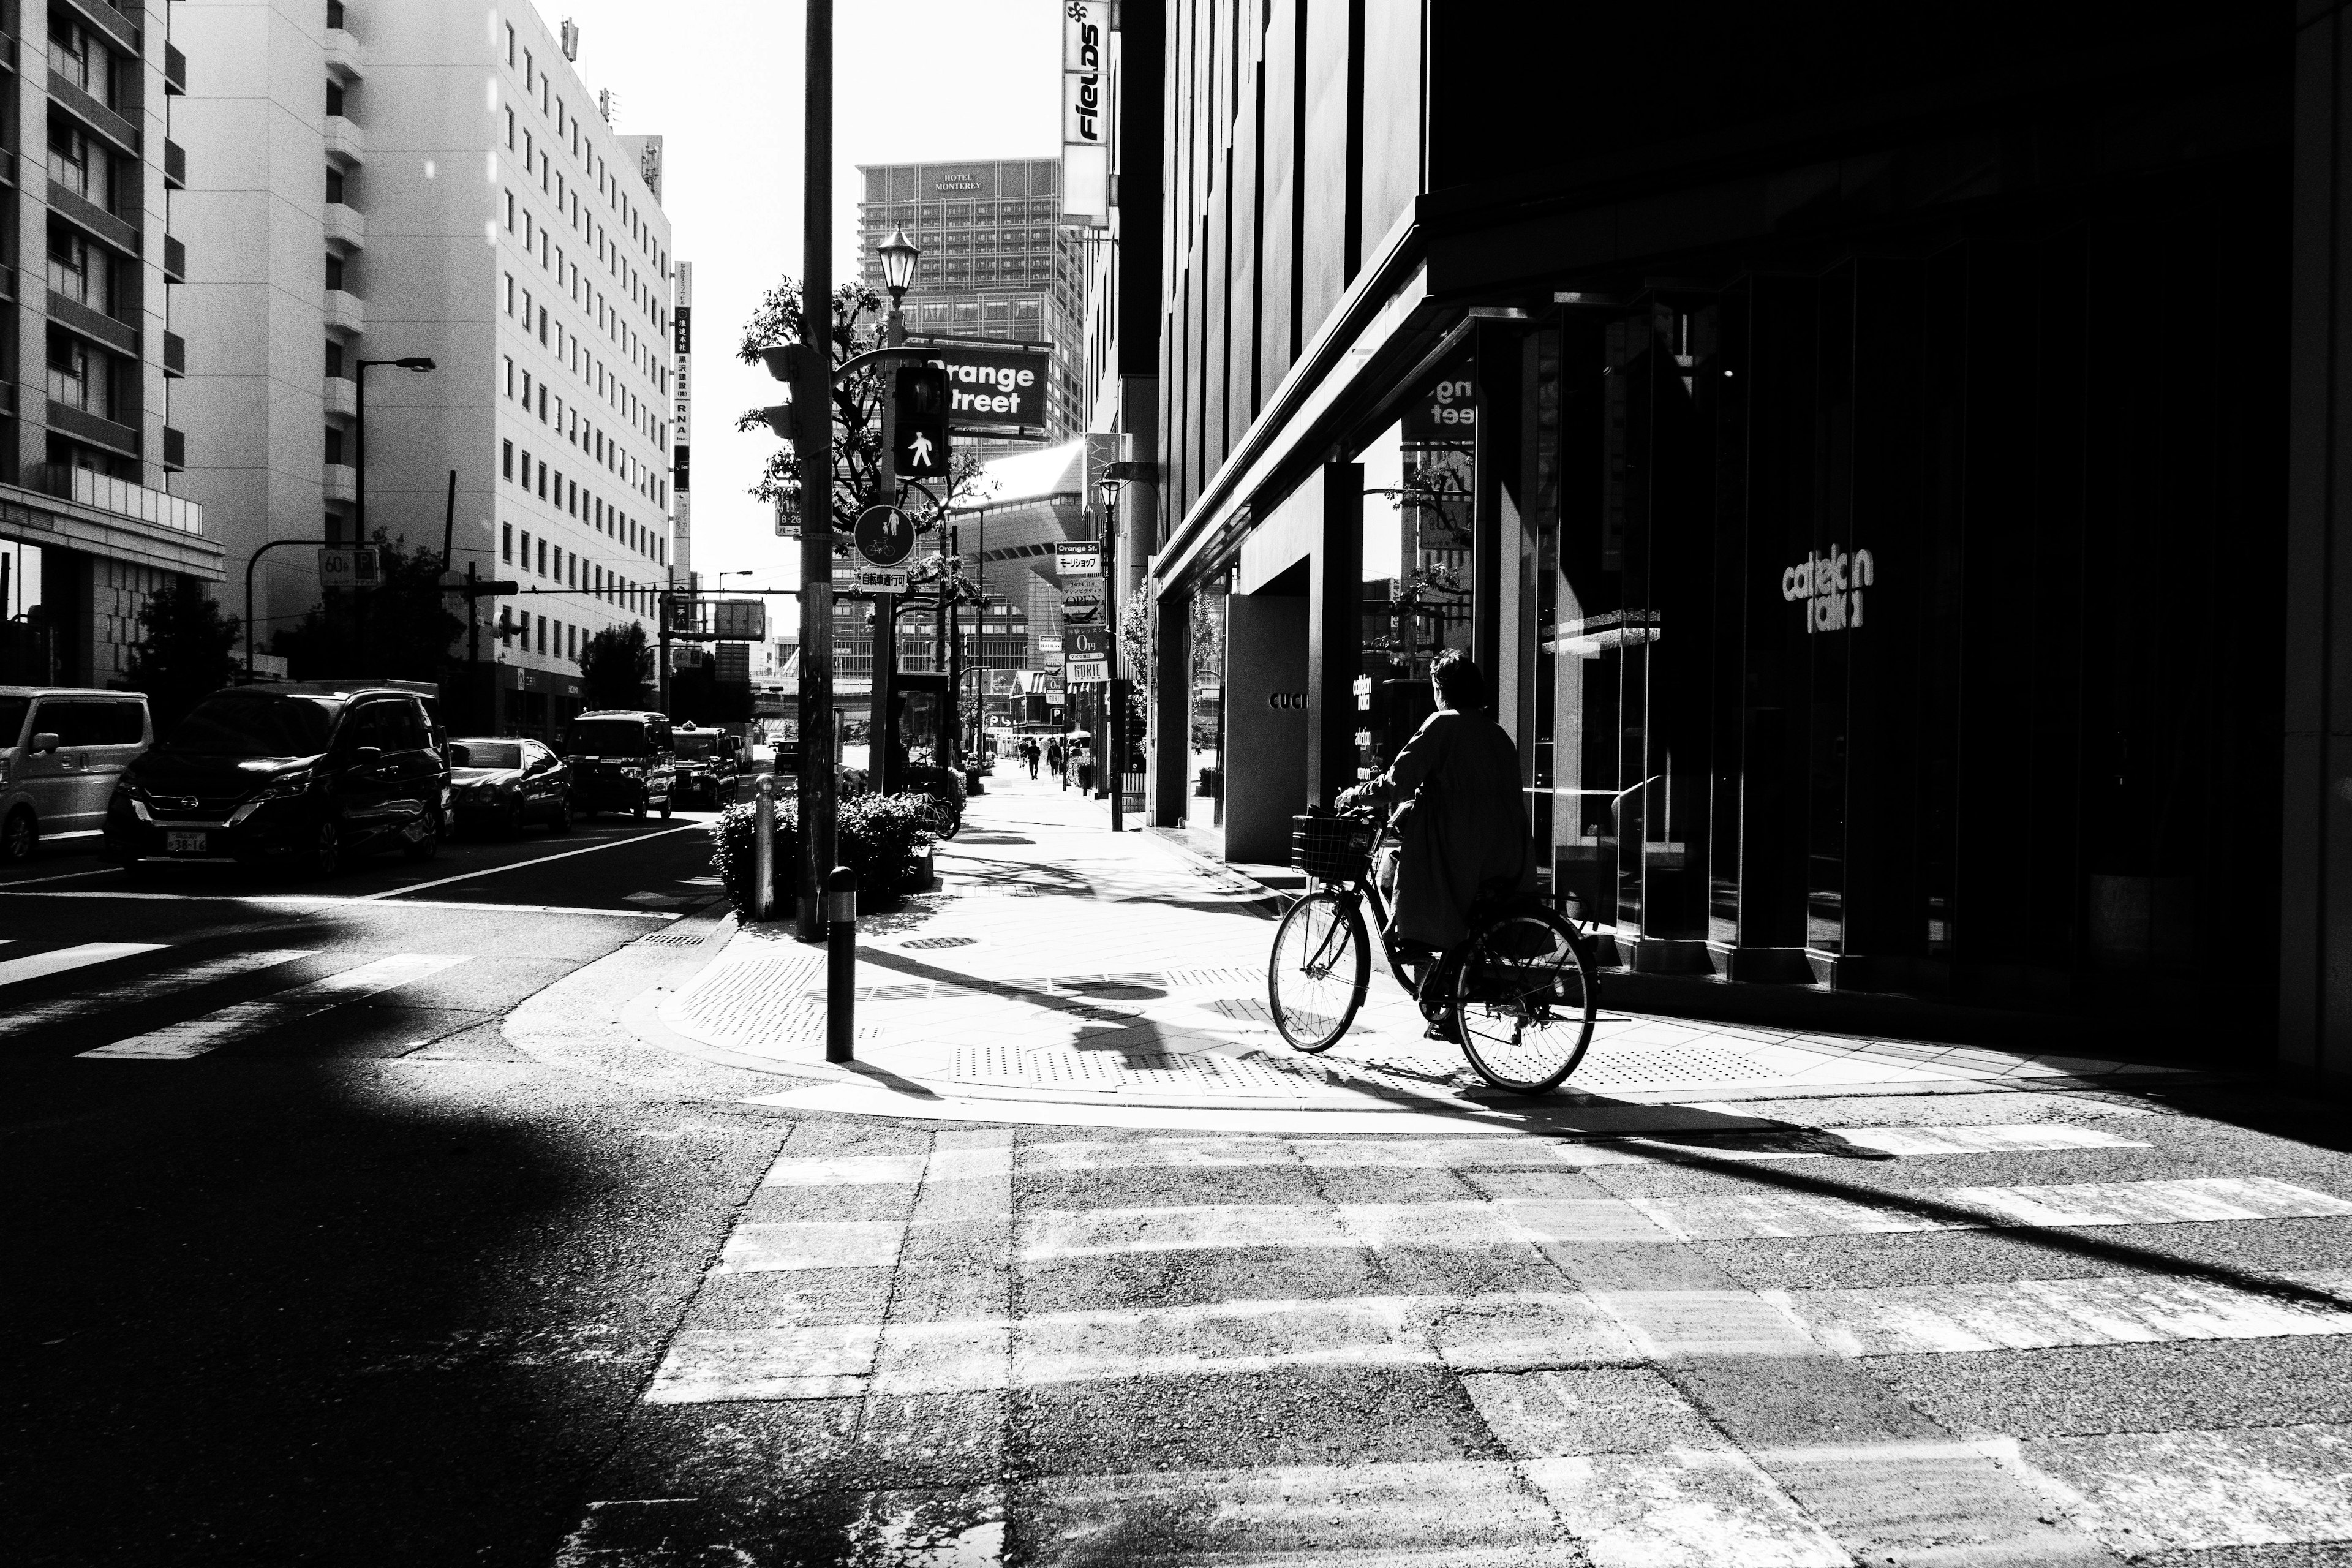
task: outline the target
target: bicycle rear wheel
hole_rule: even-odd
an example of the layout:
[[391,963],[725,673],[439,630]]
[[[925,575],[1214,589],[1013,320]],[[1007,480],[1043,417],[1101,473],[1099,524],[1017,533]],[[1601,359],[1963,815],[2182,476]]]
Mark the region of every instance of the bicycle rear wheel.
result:
[[1310,1053],[1325,1050],[1340,1039],[1364,1000],[1369,978],[1370,945],[1357,901],[1326,891],[1309,894],[1293,905],[1277,927],[1269,965],[1269,1005],[1276,1026],[1293,1048]]
[[1526,1095],[1548,1092],[1568,1078],[1582,1059],[1591,1041],[1597,1011],[1597,989],[1581,945],[1569,922],[1548,910],[1525,910],[1502,915],[1484,922],[1470,937],[1454,977],[1454,1009],[1461,1040],[1474,1069],[1498,1088]]

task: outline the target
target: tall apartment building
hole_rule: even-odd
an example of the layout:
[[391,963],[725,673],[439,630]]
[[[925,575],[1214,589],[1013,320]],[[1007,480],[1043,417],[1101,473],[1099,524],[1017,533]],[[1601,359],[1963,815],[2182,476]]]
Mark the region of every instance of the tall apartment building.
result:
[[205,535],[204,510],[166,489],[185,452],[167,386],[182,367],[181,342],[168,330],[170,287],[185,270],[170,219],[170,198],[186,174],[173,108],[188,78],[164,3],[65,0],[37,5],[0,3],[0,680],[115,684],[123,677],[145,595],[176,579],[219,580],[223,550]]
[[[652,631],[670,562],[670,226],[660,206],[660,138],[618,136],[572,66],[578,35],[552,36],[527,4],[490,11],[458,0],[178,0],[182,31],[217,67],[192,84],[186,132],[202,175],[185,198],[196,264],[184,299],[196,406],[188,487],[224,518],[232,573],[268,542],[389,534],[438,549],[454,471],[454,569],[520,583],[519,596],[476,606],[496,709],[468,716],[507,730],[547,733],[578,709],[580,645],[602,627],[637,620]],[[264,557],[254,606],[262,640],[320,601],[313,552],[295,547]],[[415,356],[436,362],[425,374],[367,363]],[[361,515],[361,375],[367,433]],[[522,628],[511,643],[492,635],[501,620]]]
[[1055,352],[1047,404],[1048,440],[1059,442],[1084,429],[1087,394],[1080,381],[1084,306],[1082,240],[1059,224],[1059,162],[1052,159],[858,166],[864,187],[859,230],[863,281],[878,291],[883,287],[877,248],[901,227],[923,251],[904,306],[909,332],[1048,342]]

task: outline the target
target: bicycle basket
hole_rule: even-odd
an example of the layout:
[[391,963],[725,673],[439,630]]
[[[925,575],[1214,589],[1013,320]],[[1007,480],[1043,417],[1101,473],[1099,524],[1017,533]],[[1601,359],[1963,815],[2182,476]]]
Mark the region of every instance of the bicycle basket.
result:
[[1299,816],[1292,817],[1291,863],[1310,877],[1326,881],[1349,881],[1362,879],[1368,873],[1370,850],[1378,829],[1375,825],[1342,816]]

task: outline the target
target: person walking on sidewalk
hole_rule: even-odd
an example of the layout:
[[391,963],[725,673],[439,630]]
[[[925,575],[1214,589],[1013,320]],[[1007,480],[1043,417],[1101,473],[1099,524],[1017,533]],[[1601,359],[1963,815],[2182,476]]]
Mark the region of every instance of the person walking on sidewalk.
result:
[[1029,776],[1034,781],[1039,775],[1040,750],[1034,737],[1024,737],[1021,747],[1021,756],[1026,765]]
[[1090,743],[1083,739],[1076,742],[1076,759],[1078,786],[1082,794],[1092,795],[1096,769]]
[[1067,784],[1065,769],[1065,752],[1062,739],[1058,735],[1047,742],[1045,755],[1047,770],[1061,783],[1063,788],[1066,789]]
[[[1532,890],[1534,882],[1517,749],[1511,737],[1488,713],[1485,681],[1475,665],[1457,649],[1437,658],[1432,670],[1437,709],[1404,744],[1385,773],[1339,796],[1341,808],[1376,802],[1399,807],[1393,820],[1399,840],[1391,931],[1424,977],[1445,950],[1465,940],[1469,911],[1480,898],[1500,892]],[[1430,1006],[1445,991],[1443,977],[1421,986],[1432,1038],[1448,1037]]]

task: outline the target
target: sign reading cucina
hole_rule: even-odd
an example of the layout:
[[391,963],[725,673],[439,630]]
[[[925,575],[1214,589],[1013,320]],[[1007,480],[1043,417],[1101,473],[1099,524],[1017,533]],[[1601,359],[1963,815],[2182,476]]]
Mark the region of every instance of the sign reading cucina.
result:
[[1874,559],[1871,552],[1862,548],[1848,553],[1832,542],[1824,552],[1813,554],[1783,572],[1780,584],[1784,600],[1805,604],[1807,634],[1839,632],[1864,625],[1864,589],[1874,585]]

